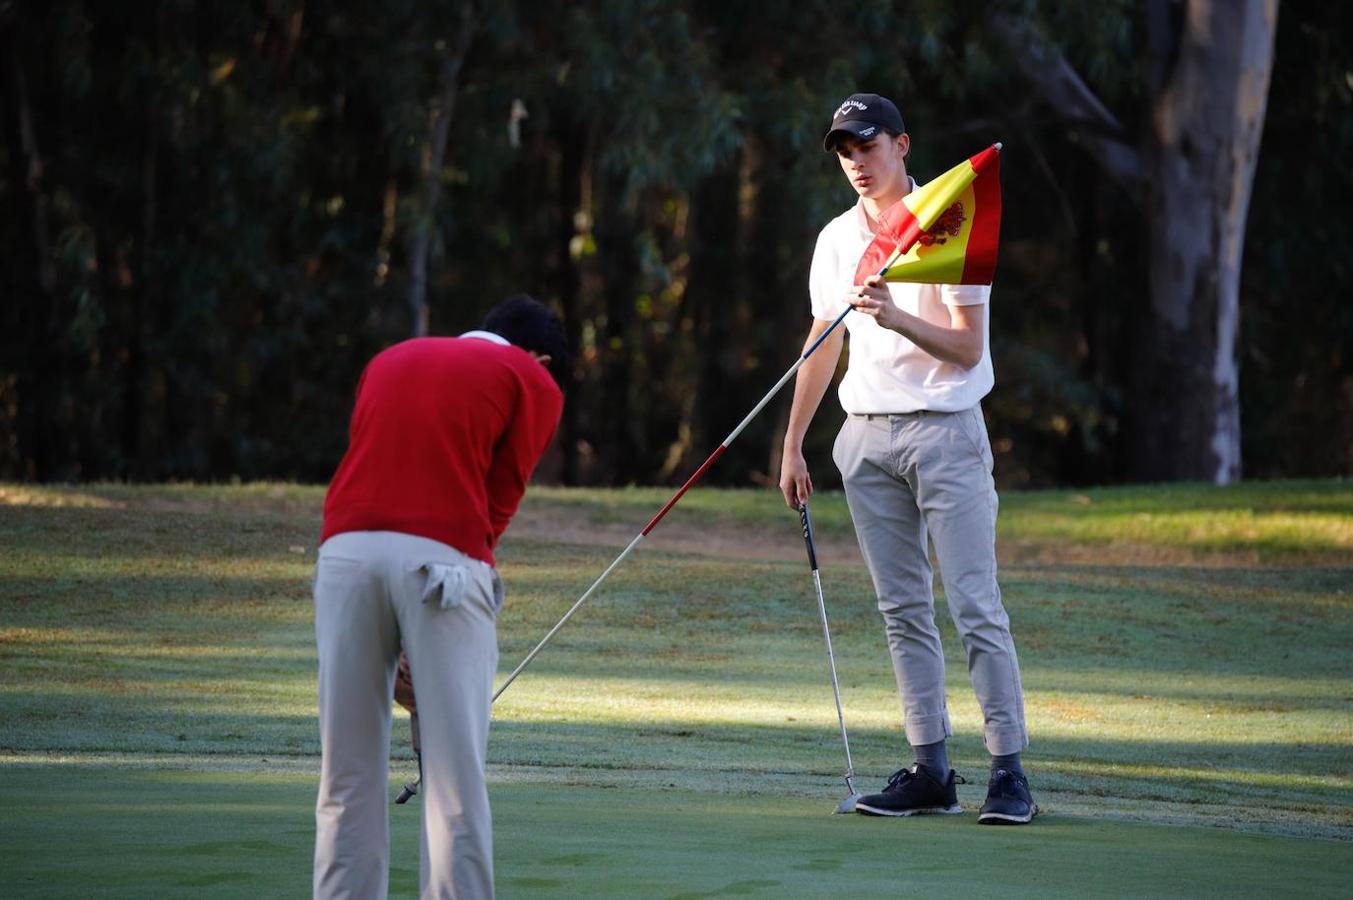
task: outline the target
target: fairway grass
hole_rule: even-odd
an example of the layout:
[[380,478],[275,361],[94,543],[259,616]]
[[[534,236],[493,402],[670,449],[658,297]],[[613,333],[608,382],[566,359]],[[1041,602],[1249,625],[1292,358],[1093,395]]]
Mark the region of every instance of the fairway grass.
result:
[[[997,882],[1003,897],[1153,896],[1337,896],[1353,878],[1353,857],[1342,843],[1235,834],[1215,829],[1106,822],[1048,815],[1034,828],[977,827],[974,815],[889,819],[829,815],[832,803],[792,796],[746,796],[707,791],[545,785],[497,780],[492,784],[498,889],[502,897],[649,897],[676,900],[735,896],[798,897],[931,895],[988,896]],[[181,771],[19,766],[0,769],[5,838],[0,854],[8,897],[84,896],[131,897],[296,897],[308,894],[315,774],[208,774]],[[418,807],[392,810],[391,896],[416,897]]]
[[[1044,814],[1031,829],[977,829],[973,816],[899,822],[825,815],[843,795],[843,761],[822,642],[796,518],[770,491],[694,490],[495,705],[490,751],[499,883],[502,896],[804,896],[932,888],[960,897],[987,891],[1001,870],[1018,874],[1018,893],[1036,896],[1338,894],[1353,852],[1353,485],[1338,481],[1230,486],[1176,486],[1003,494],[999,539],[1002,590],[1021,655],[1032,744],[1025,761]],[[27,895],[294,896],[307,888],[317,756],[314,647],[309,589],[322,488],[269,485],[0,487],[0,863]],[[666,499],[666,490],[534,490],[499,553],[509,597],[499,627],[503,671],[514,666]],[[815,496],[827,602],[860,786],[871,789],[907,761],[891,667],[841,495]],[[986,762],[960,644],[942,609],[955,766],[972,781],[959,794],[970,811],[981,803]],[[416,804],[394,810],[393,887],[408,894],[416,883]],[[413,772],[405,720],[396,720],[392,780]]]

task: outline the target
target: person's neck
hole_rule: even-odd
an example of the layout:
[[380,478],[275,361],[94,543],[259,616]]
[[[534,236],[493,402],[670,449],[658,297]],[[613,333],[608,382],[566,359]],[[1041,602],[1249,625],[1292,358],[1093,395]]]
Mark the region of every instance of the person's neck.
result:
[[911,189],[911,180],[903,168],[898,188],[881,197],[876,198],[862,197],[863,206],[870,229],[874,231],[878,230],[882,214],[909,193]]

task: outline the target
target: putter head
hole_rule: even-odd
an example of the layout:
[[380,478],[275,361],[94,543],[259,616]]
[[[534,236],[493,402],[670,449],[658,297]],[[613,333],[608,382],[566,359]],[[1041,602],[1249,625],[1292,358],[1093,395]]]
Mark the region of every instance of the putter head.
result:
[[850,793],[848,797],[840,802],[834,811],[834,814],[847,814],[855,811],[857,803],[863,795],[855,789],[853,782],[853,769],[844,776],[843,775],[847,787]]
[[412,797],[416,795],[418,791],[418,782],[414,781],[406,784],[401,792],[394,801],[398,805],[403,805]]

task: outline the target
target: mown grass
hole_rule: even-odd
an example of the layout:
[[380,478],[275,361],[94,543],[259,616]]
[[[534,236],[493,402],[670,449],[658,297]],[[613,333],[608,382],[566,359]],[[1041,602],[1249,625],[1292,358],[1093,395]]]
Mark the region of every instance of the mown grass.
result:
[[[1021,653],[1033,745],[1026,760],[1049,821],[1064,815],[1212,825],[1341,841],[1353,838],[1353,595],[1353,486],[1343,481],[1212,487],[1185,486],[1003,495],[1000,534],[1003,591]],[[39,488],[3,484],[0,500],[0,794],[56,759],[70,760],[71,771],[121,772],[127,761],[183,762],[204,773],[241,764],[265,774],[287,760],[311,766],[315,752],[314,656],[309,588],[323,489],[288,485]],[[840,793],[841,754],[815,607],[794,517],[771,491],[695,490],[603,588],[496,706],[490,753],[495,783],[585,792],[612,788],[634,798],[676,790],[709,797],[809,798],[826,809]],[[510,596],[500,626],[503,669],[512,668],[668,496],[665,490],[584,491],[536,489],[499,555]],[[841,496],[821,493],[814,501],[815,521],[828,549],[823,573],[856,764],[867,786],[907,761],[893,682],[866,572],[849,558],[849,518]],[[954,758],[971,779],[963,802],[980,803],[983,760],[979,724],[957,638],[946,621]],[[409,758],[405,731],[397,728],[399,758]]]
[[[1077,898],[1092,896],[1176,897],[1313,896],[1340,896],[1353,869],[1341,845],[1195,828],[1162,827],[1050,816],[1031,829],[977,829],[969,817],[942,817],[901,822],[827,816],[819,799],[676,789],[643,792],[573,784],[561,787],[498,778],[492,785],[498,893],[501,897],[654,897],[684,900],[712,897],[989,896],[998,882],[1001,896]],[[309,893],[313,774],[34,767],[6,771],[1,806],[9,823],[24,822],[22,839],[0,843],[6,897],[298,897]],[[412,808],[392,815],[391,895],[417,896],[417,816]]]

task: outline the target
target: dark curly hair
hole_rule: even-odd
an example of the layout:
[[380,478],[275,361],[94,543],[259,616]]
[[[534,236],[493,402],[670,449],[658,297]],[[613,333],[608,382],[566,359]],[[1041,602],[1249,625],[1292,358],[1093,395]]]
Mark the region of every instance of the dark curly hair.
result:
[[570,363],[564,328],[558,316],[548,307],[526,294],[516,294],[509,297],[490,310],[483,321],[482,329],[498,334],[517,347],[552,357],[548,370],[561,389],[566,384]]

